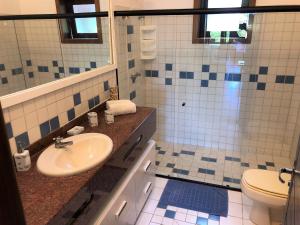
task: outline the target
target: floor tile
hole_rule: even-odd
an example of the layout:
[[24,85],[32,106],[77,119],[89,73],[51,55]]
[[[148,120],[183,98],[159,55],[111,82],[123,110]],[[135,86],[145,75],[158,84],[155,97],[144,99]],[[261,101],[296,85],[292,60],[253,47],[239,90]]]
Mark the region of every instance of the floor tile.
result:
[[151,220],[151,222],[160,224],[161,222],[162,224],[163,218],[162,216],[154,215],[153,216]]
[[237,191],[233,191],[229,190],[228,193],[229,198],[229,202],[232,202],[242,204],[242,193]]
[[196,223],[197,220],[197,216],[191,215],[187,215],[186,218],[186,222],[192,223]]
[[208,219],[207,218],[197,217],[196,224],[199,225],[208,225]]
[[176,212],[175,218],[176,220],[185,221],[186,219],[187,214],[178,212]]
[[243,223],[242,219],[240,218],[229,216],[228,217],[224,218],[226,217],[221,217],[220,220],[220,225],[242,225]]
[[154,214],[160,216],[164,216],[164,215],[166,211],[166,209],[156,208]]
[[169,218],[174,219],[175,217],[176,212],[171,210],[166,210],[165,215],[164,213],[164,217],[165,217]]
[[231,216],[238,217],[242,217],[242,205],[237,203],[229,202],[229,206],[228,215]]
[[158,200],[149,199],[146,203],[143,209],[143,212],[154,214],[154,212],[157,206],[158,202]]
[[149,213],[142,212],[139,217],[137,221],[136,225],[148,225],[150,222],[153,215]]

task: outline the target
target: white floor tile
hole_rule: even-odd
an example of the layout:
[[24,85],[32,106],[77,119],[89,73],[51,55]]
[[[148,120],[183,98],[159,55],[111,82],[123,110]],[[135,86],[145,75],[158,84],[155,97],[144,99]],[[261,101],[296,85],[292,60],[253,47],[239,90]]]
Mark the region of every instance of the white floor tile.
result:
[[174,219],[164,217],[162,223],[160,224],[165,225],[173,225],[174,221]]
[[136,225],[149,225],[152,217],[153,215],[149,213],[142,212],[139,217],[137,221]]
[[238,217],[242,218],[242,205],[237,203],[229,202],[229,206],[228,215],[231,216]]
[[186,219],[187,214],[178,212],[176,212],[175,218],[176,220],[185,221]]
[[177,210],[176,211],[178,212],[187,214],[188,210],[186,209],[177,207]]
[[194,223],[190,223],[182,221],[176,221],[175,220],[174,225],[196,225]]
[[156,208],[154,214],[160,216],[164,216],[164,215],[166,211],[166,209]]
[[221,217],[220,220],[220,225],[243,225],[243,222],[241,218],[234,217],[228,216],[229,217],[224,218],[226,217]]
[[243,220],[243,225],[256,225],[253,223],[249,220]]
[[168,205],[167,208],[167,210],[177,211],[178,208],[173,206]]
[[197,216],[200,217],[204,218],[208,218],[209,216],[209,214],[201,212],[198,212]]
[[198,216],[191,215],[187,215],[186,218],[186,222],[192,223],[196,223],[197,217]]
[[235,191],[233,191],[229,190],[228,193],[229,198],[229,202],[232,202],[242,204],[242,196],[241,192]]
[[157,177],[155,177],[155,187],[161,188],[165,188],[165,187],[167,183],[168,179]]
[[160,225],[160,223],[158,224],[159,223],[154,223],[152,222],[148,225]]
[[193,210],[188,210],[187,214],[197,216],[198,212]]
[[242,194],[242,201],[243,205],[253,206],[251,205],[253,205],[253,201],[250,199],[244,194]]
[[219,221],[209,220],[208,221],[208,225],[219,225],[220,224]]
[[149,213],[154,214],[156,208],[158,203],[158,200],[149,199],[146,203],[143,209],[143,212],[145,212]]
[[163,216],[153,215],[152,220],[151,218],[151,222],[161,224],[163,220]]
[[153,191],[152,192],[149,197],[151,199],[155,200],[159,200],[162,194],[163,190],[163,188],[154,187]]

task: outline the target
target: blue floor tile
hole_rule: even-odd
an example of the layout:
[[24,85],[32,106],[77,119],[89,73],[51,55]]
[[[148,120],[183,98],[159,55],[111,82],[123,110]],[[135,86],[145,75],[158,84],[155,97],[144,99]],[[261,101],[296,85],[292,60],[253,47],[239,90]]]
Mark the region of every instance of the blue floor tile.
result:
[[175,217],[176,212],[175,211],[167,210],[166,211],[164,215],[164,217],[165,217],[169,218],[174,219]]
[[208,219],[207,218],[197,217],[197,219],[196,224],[199,225],[208,225]]
[[209,220],[220,221],[220,216],[213,215],[209,215],[209,219],[208,217]]

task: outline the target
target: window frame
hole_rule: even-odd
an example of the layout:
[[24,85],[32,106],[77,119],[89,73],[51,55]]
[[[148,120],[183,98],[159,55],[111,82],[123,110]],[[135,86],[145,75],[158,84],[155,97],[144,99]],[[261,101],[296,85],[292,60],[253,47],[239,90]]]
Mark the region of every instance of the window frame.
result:
[[[254,19],[254,15],[253,14],[249,14],[249,25],[247,28],[247,38],[238,37],[236,31],[221,31],[221,37],[220,42],[216,42],[209,36],[209,32],[206,31],[206,29],[207,15],[203,14],[199,15],[194,15],[193,18],[193,26],[192,43],[195,44],[246,44],[250,44],[251,43],[252,35],[252,28]],[[194,0],[194,8],[197,9],[207,9],[208,7],[208,1],[210,0]],[[248,7],[255,6],[256,2],[256,0],[243,0],[242,2],[242,6],[240,7]],[[230,36],[229,39],[225,36],[227,32],[230,32]],[[228,39],[228,41],[225,40]]]
[[[77,33],[75,18],[67,19],[58,19],[59,30],[61,39],[61,43],[85,44],[102,44],[103,42],[102,35],[101,18],[97,17],[96,16],[97,26],[97,33],[91,34],[92,33],[87,33],[81,34]],[[57,13],[61,14],[70,13],[74,13],[73,9],[73,5],[90,4],[95,4],[95,10],[96,12],[100,12],[100,5],[99,0],[56,0],[56,5]],[[74,38],[70,37],[70,36],[73,30],[74,34],[75,34]],[[68,32],[65,31],[67,30]]]

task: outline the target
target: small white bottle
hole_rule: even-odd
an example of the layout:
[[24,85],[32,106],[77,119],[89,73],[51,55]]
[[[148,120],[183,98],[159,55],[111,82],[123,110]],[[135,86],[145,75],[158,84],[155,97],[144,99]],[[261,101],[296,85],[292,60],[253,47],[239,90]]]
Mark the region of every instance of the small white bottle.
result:
[[14,157],[17,171],[27,171],[29,170],[31,166],[31,162],[30,155],[28,150],[24,150],[22,143],[17,143],[18,145],[18,152],[14,154]]

